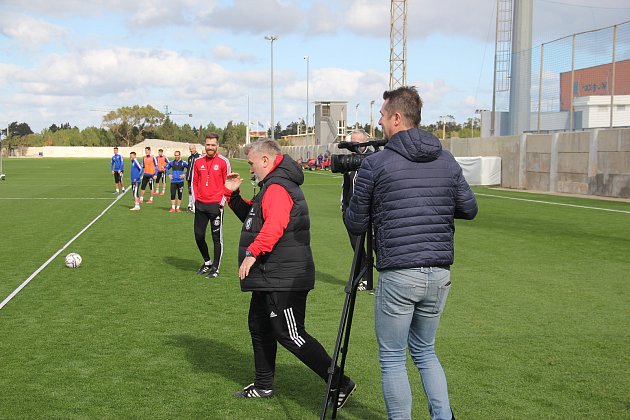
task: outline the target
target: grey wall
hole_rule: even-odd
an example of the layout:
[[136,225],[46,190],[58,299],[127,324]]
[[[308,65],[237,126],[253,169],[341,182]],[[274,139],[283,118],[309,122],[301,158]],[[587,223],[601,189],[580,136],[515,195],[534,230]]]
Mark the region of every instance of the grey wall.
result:
[[499,156],[502,160],[502,187],[538,191],[630,198],[630,129],[598,129],[593,131],[546,134],[525,134],[517,136],[463,139],[448,139],[443,142],[444,147],[456,156]]

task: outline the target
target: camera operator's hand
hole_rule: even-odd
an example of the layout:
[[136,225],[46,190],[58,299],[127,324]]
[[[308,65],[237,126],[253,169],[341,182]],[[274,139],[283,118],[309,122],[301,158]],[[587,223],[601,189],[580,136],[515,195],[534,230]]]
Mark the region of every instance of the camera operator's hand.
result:
[[226,179],[225,186],[228,189],[232,191],[236,191],[240,186],[243,180],[238,173],[234,172],[228,174]]
[[245,257],[240,267],[239,268],[239,276],[240,280],[244,280],[245,278],[249,273],[251,267],[252,267],[256,260],[256,258],[252,256],[247,256],[249,257]]

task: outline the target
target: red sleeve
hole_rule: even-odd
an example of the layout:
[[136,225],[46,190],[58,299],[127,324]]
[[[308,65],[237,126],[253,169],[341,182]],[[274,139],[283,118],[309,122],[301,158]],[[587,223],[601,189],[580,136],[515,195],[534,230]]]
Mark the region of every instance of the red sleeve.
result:
[[199,177],[198,168],[199,165],[196,163],[200,160],[198,158],[193,164],[193,170],[192,181],[193,191],[196,196],[198,193],[198,181]]
[[262,254],[270,252],[282,236],[290,220],[290,213],[293,206],[293,200],[285,188],[277,184],[273,184],[268,187],[263,197],[262,204],[262,215],[264,219],[264,223],[259,233],[253,243],[249,245],[248,250],[257,257]]

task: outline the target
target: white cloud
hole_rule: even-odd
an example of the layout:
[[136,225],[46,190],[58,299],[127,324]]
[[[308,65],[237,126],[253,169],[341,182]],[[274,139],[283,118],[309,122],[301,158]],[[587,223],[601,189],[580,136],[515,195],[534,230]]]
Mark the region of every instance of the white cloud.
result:
[[0,34],[16,41],[23,47],[31,50],[36,49],[43,45],[48,43],[63,40],[69,33],[68,29],[52,24],[40,19],[35,19],[25,15],[13,14],[0,14]]
[[340,24],[340,19],[338,13],[335,13],[334,9],[320,2],[315,3],[307,14],[308,24],[308,33],[312,35],[329,34],[336,33]]
[[245,53],[240,53],[236,51],[231,47],[226,45],[217,45],[211,49],[213,56],[216,60],[223,61],[221,60],[230,61],[235,61],[243,63],[253,62],[257,59],[253,54]]
[[225,6],[217,6],[211,12],[201,16],[199,20],[201,24],[225,29],[237,33],[259,33],[271,31],[278,33],[286,33],[295,31],[299,29],[304,18],[304,14],[300,8],[291,3],[282,2],[277,0],[234,0],[232,4]]

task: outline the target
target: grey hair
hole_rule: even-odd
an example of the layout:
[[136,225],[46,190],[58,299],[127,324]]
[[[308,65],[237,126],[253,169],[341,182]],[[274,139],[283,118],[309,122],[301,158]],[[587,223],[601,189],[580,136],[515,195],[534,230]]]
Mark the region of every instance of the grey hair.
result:
[[281,148],[279,144],[276,140],[269,138],[261,138],[256,141],[251,143],[244,146],[243,151],[246,156],[252,151],[256,153],[265,153],[271,155],[277,155],[282,154]]
[[354,134],[360,134],[363,138],[364,140],[362,141],[367,141],[369,138],[369,136],[365,130],[361,129],[354,129],[351,133],[350,135],[352,136]]

